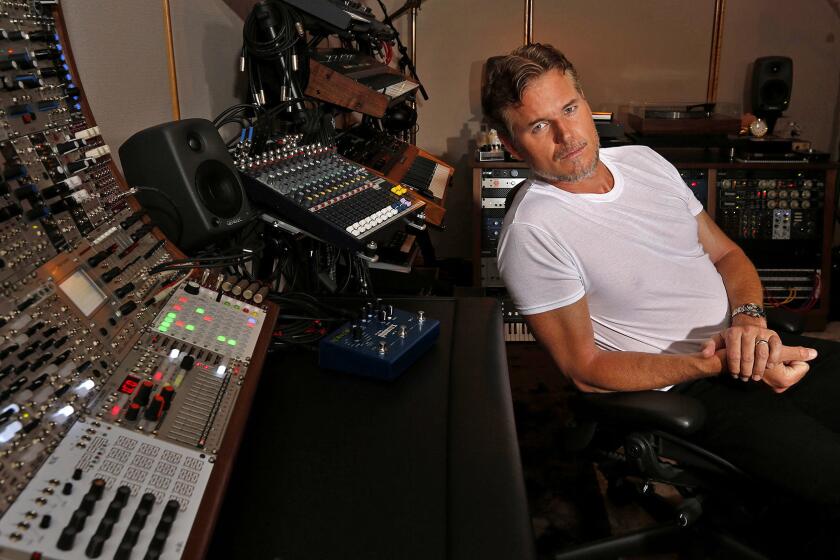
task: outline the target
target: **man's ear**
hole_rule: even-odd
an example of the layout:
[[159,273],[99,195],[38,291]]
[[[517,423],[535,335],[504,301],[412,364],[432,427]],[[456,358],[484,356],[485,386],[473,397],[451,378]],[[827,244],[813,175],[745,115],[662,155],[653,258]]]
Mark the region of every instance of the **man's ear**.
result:
[[516,158],[524,161],[515,147],[512,139],[503,134],[499,134],[498,136],[504,147],[508,152]]

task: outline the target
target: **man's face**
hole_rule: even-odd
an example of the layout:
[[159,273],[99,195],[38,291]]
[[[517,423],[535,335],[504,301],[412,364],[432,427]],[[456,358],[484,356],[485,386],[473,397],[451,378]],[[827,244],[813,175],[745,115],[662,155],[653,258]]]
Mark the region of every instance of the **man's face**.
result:
[[521,105],[507,108],[507,121],[514,135],[513,140],[505,143],[513,154],[527,162],[538,176],[551,182],[576,183],[593,176],[598,163],[599,140],[588,103],[575,88],[572,79],[559,70],[551,70],[533,80],[524,91]]

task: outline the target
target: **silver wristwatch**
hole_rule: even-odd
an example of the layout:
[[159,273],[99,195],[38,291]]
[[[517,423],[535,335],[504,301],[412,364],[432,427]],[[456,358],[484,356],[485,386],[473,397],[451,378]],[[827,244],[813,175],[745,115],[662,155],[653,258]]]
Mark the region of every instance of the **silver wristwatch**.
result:
[[749,316],[760,318],[766,318],[766,313],[764,309],[760,306],[756,304],[752,303],[747,303],[733,309],[730,317],[731,319],[740,314],[745,314]]

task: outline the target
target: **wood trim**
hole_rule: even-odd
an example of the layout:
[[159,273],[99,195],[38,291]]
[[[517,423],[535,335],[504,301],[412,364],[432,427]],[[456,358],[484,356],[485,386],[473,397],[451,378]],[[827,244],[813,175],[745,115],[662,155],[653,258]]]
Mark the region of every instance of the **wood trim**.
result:
[[715,0],[715,8],[713,22],[712,39],[710,51],[709,70],[708,68],[706,102],[716,102],[717,95],[721,53],[726,0]]
[[533,16],[534,8],[533,4],[534,0],[525,0],[524,5],[524,46],[533,43]]
[[173,120],[181,120],[180,104],[178,88],[172,25],[171,14],[170,0],[162,0],[162,5],[164,20],[164,29],[166,37],[169,88],[171,99]]

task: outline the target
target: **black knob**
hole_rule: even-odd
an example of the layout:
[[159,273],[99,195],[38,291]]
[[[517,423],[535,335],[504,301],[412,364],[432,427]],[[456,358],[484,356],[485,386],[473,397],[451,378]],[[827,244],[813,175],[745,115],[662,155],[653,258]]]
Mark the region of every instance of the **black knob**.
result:
[[101,537],[106,540],[111,536],[114,524],[115,524],[117,520],[106,517],[101,520],[99,525],[96,530],[95,534]]
[[88,493],[83,496],[82,501],[78,509],[86,514],[84,515],[88,515],[92,514],[95,505],[97,501],[96,497],[92,493]]
[[85,550],[85,555],[89,558],[97,558],[101,555],[103,547],[105,540],[102,536],[94,534],[91,538]]
[[157,530],[164,531],[167,533],[169,533],[176,517],[172,514],[164,513],[161,518],[157,526]]
[[195,359],[192,355],[187,354],[183,358],[180,364],[180,368],[188,371],[192,369],[194,365]]
[[72,549],[74,545],[75,538],[78,531],[74,528],[70,526],[66,526],[62,531],[57,542],[56,547],[60,550],[68,551]]
[[113,500],[114,502],[118,502],[123,507],[126,505],[131,494],[131,490],[129,486],[123,485],[117,488],[115,496]]
[[149,404],[148,404],[144,415],[147,420],[151,421],[155,421],[159,420],[163,412],[165,403],[164,399],[161,395],[156,395]]
[[66,495],[70,495],[72,492],[73,488],[73,484],[70,482],[66,482],[63,487],[62,492],[62,494]]
[[120,544],[129,543],[133,547],[136,543],[138,539],[139,534],[142,527],[139,527],[135,525],[130,525],[127,529]]
[[154,494],[149,492],[146,492],[141,496],[140,505],[149,509],[154,505],[156,498]]
[[114,295],[121,299],[129,294],[134,291],[134,284],[129,282],[126,284],[124,284],[115,290],[114,291]]
[[168,531],[159,530],[155,532],[150,544],[150,548],[158,549],[162,550],[168,537]]
[[101,478],[95,478],[92,482],[88,492],[89,494],[93,495],[96,500],[102,499],[106,485],[106,481]]
[[129,406],[125,414],[125,419],[129,421],[133,421],[137,420],[138,416],[141,407],[138,403],[134,402],[129,405]]
[[171,402],[175,392],[173,387],[170,385],[166,385],[161,389],[160,394],[164,401],[163,409],[166,410],[170,409]]
[[114,522],[118,521],[121,511],[124,506],[118,502],[116,498],[110,502],[106,511],[103,521],[107,519]]
[[72,478],[74,480],[80,480],[82,477],[82,473],[83,475],[82,469],[78,468],[76,468],[73,473]]
[[131,555],[134,544],[123,540],[120,544],[114,556],[114,560],[129,560]]
[[74,511],[68,524],[68,527],[74,528],[77,532],[81,532],[84,528],[88,515],[85,511],[80,508]]
[[139,386],[136,394],[133,402],[143,406],[148,405],[152,390],[154,386],[153,382],[149,380],[144,380]]
[[197,282],[189,281],[184,287],[184,291],[192,295],[198,295],[200,291],[200,286]]
[[43,515],[40,522],[39,523],[39,527],[43,529],[46,529],[50,527],[52,518],[50,514],[47,514]]

